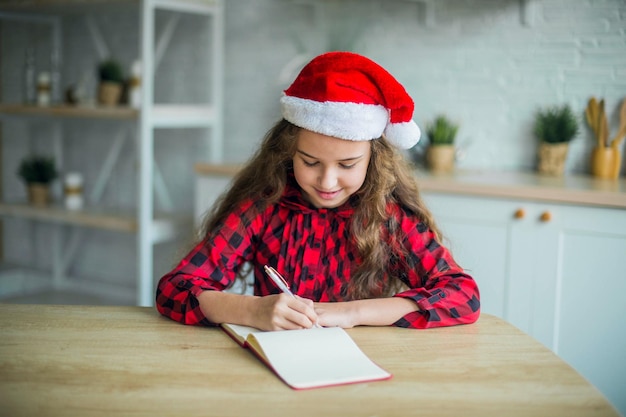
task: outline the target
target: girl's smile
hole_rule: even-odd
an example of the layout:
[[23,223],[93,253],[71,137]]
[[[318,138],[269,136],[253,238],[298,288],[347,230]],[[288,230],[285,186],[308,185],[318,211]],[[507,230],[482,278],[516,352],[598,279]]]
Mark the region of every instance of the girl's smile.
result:
[[321,198],[325,200],[331,200],[333,199],[339,194],[341,190],[339,190],[331,192],[327,192],[319,190],[316,190],[318,194],[320,197]]
[[360,189],[365,179],[371,155],[371,145],[369,141],[356,141],[344,140],[303,129],[298,133],[297,144],[297,149],[293,159],[294,172],[296,180],[302,189],[305,198],[317,208],[335,208],[345,203],[349,197]]

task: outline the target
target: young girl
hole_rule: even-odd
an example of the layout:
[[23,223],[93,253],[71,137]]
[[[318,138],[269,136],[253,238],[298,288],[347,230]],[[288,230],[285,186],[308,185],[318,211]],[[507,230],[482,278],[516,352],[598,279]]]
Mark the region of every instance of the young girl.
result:
[[[366,57],[346,52],[332,52],[318,56],[306,65],[281,99],[283,118],[267,134],[259,150],[236,177],[230,190],[221,197],[203,226],[203,238],[173,270],[160,279],[155,302],[160,313],[182,323],[212,325],[227,322],[269,330],[310,328],[315,325],[350,327],[361,325],[394,325],[403,327],[424,328],[472,323],[479,317],[479,294],[475,281],[458,266],[447,249],[441,243],[441,235],[420,197],[412,171],[396,148],[411,148],[418,140],[421,133],[412,119],[414,103],[404,89],[387,71]],[[234,283],[246,262],[254,268],[254,296],[223,292]],[[264,273],[264,265],[272,266],[284,276],[295,297],[282,293]]]

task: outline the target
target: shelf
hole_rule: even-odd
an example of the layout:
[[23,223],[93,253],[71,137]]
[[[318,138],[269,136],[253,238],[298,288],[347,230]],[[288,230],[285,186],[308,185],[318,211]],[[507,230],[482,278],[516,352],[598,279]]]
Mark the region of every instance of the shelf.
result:
[[[2,0],[0,6],[0,11],[27,13],[54,13],[61,14],[84,13],[92,12],[95,10],[110,10],[113,8],[125,9],[129,7],[136,7],[142,2],[139,0],[27,0]],[[181,2],[178,0],[160,0],[156,2],[158,7],[163,8],[193,12],[201,11],[207,7],[218,7],[218,0],[196,0]]]
[[[224,0],[0,0],[0,19],[44,26],[50,30],[51,55],[63,57],[63,47],[68,41],[62,31],[62,25],[69,21],[81,21],[82,32],[73,33],[73,37],[90,37],[100,60],[112,55],[102,29],[118,13],[130,13],[129,19],[137,17],[136,24],[129,25],[138,35],[138,46],[128,46],[128,53],[142,63],[141,107],[136,109],[126,106],[106,107],[95,105],[78,105],[56,104],[46,107],[23,104],[16,93],[0,107],[0,119],[6,143],[10,143],[22,129],[29,135],[24,146],[31,152],[41,147],[32,138],[48,127],[52,134],[45,144],[59,161],[62,169],[72,163],[62,157],[69,143],[67,135],[78,121],[85,121],[106,134],[115,127],[115,136],[106,135],[108,150],[95,177],[94,190],[102,190],[110,180],[121,156],[135,159],[136,172],[137,188],[133,201],[124,201],[125,210],[112,210],[99,205],[103,192],[94,192],[90,201],[94,205],[79,211],[69,211],[61,204],[38,208],[18,199],[0,203],[0,217],[24,219],[34,224],[47,223],[56,226],[46,231],[50,235],[57,235],[60,243],[51,256],[60,266],[54,272],[53,289],[64,289],[60,278],[71,270],[82,233],[80,227],[135,235],[137,246],[136,257],[136,300],[138,305],[152,305],[154,297],[154,244],[188,238],[194,235],[193,216],[182,213],[176,215],[155,213],[155,197],[165,196],[160,206],[169,207],[167,185],[156,162],[157,149],[155,138],[158,129],[194,129],[193,135],[206,143],[206,159],[218,161],[222,159],[223,43]],[[205,72],[210,85],[206,85],[209,96],[201,103],[179,103],[170,94],[155,102],[155,76],[167,51],[177,47],[182,42],[197,43],[207,56]],[[19,50],[3,51],[2,60],[9,53],[7,74],[19,71],[19,60],[22,56]],[[185,80],[185,61],[166,68],[191,87],[193,79]],[[177,27],[188,22],[202,26],[202,34],[192,30],[177,33]],[[124,155],[125,142],[131,140],[135,146],[135,154]],[[73,63],[62,63],[59,69],[62,74]],[[171,137],[189,136],[182,132]],[[71,233],[63,233],[67,227],[72,227]],[[47,42],[32,41],[47,47]],[[98,239],[97,235],[84,238]]]
[[[137,233],[139,229],[135,213],[131,210],[118,210],[98,208],[88,208],[81,210],[72,211],[58,205],[52,205],[44,207],[39,207],[24,203],[12,203],[0,202],[0,216],[28,219],[60,224],[86,227],[104,230],[132,233]],[[192,219],[187,216],[175,216],[163,214],[155,215],[153,223],[153,243],[164,241],[192,230]]]
[[96,5],[109,7],[117,5],[121,5],[137,3],[137,0],[51,0],[31,0],[27,1],[21,0],[3,0],[0,10],[26,12],[36,12],[65,11],[76,9],[80,11],[91,10]]
[[132,120],[138,118],[139,112],[137,109],[123,106],[113,107],[80,106],[58,105],[47,107],[40,107],[32,105],[10,104],[0,104],[0,114],[19,116],[55,117],[74,118],[109,119],[121,120],[128,119]]
[[85,277],[65,277],[55,280],[48,271],[34,268],[30,265],[8,264],[0,261],[0,303],[55,304],[103,304],[134,305],[133,295],[135,290],[131,285],[110,284],[104,281],[92,279]]
[[[102,119],[119,120],[137,120],[140,114],[140,110],[124,106],[111,107],[58,105],[47,107],[43,107],[15,104],[0,104],[0,115],[32,117]],[[215,122],[215,111],[212,106],[204,105],[155,105],[152,109],[153,126],[159,128],[169,128],[183,127],[188,128],[213,126]]]

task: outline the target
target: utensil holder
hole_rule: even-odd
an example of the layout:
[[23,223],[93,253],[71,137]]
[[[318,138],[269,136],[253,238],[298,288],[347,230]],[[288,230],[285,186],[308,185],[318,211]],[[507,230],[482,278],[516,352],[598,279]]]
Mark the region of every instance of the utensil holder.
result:
[[619,154],[619,150],[614,147],[597,147],[593,149],[591,160],[591,172],[594,177],[605,179],[617,179],[619,176],[621,165],[621,155]]

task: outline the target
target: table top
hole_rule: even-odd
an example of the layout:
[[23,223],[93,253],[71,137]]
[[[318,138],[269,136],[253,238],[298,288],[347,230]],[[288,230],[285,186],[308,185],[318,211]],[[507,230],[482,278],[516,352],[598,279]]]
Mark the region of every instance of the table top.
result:
[[347,330],[351,337],[369,357],[394,375],[391,380],[299,391],[291,390],[248,350],[239,346],[218,328],[184,326],[160,316],[154,309],[144,307],[24,305],[0,304],[0,409],[5,416],[92,416],[96,415],[175,416],[284,416],[428,415],[447,416],[619,416],[600,392],[548,349],[501,319],[484,314],[476,324],[438,329],[414,330],[386,327],[360,327]]

